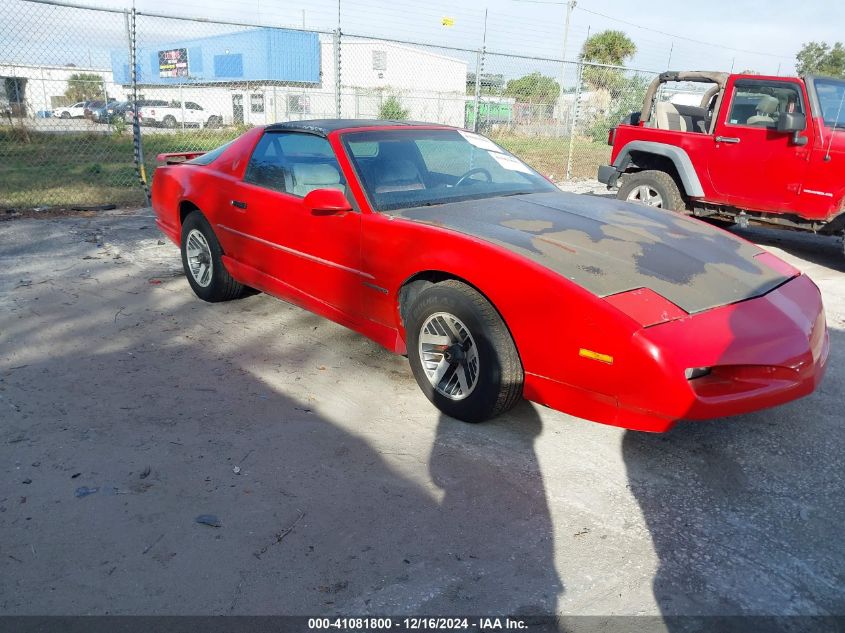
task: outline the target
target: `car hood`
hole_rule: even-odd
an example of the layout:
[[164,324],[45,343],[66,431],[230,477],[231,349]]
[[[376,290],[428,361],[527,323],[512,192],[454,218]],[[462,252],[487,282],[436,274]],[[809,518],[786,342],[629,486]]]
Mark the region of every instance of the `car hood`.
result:
[[452,230],[484,240],[523,256],[562,275],[600,297],[640,288],[650,288],[690,314],[765,294],[791,278],[755,259],[765,251],[752,244],[703,222],[671,212],[600,197],[556,192],[548,192],[459,202],[400,210],[390,213],[396,217]]

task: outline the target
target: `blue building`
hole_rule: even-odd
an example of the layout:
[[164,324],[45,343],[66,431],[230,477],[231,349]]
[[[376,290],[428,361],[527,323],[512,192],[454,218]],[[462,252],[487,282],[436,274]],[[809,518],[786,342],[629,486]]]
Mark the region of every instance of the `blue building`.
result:
[[[146,46],[138,49],[136,62],[139,84],[151,86],[169,86],[190,84],[241,83],[249,82],[276,83],[312,86],[320,84],[320,44],[317,33],[291,30],[258,28],[192,40],[172,41],[154,46]],[[128,55],[125,49],[111,52],[111,62],[114,82],[126,85],[131,83]]]

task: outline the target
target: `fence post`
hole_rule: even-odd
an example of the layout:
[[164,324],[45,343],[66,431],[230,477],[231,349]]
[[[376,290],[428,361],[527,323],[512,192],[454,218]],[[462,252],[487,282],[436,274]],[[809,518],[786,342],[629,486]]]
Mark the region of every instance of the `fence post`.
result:
[[475,81],[474,104],[473,129],[474,133],[478,131],[478,126],[480,107],[480,95],[481,75],[483,71],[485,50],[484,46],[477,52],[476,73]]
[[334,60],[335,82],[335,112],[336,118],[341,118],[342,107],[341,106],[341,31],[339,26],[334,32]]
[[569,181],[572,177],[572,169],[574,145],[574,141],[579,111],[580,111],[580,99],[584,64],[579,61],[577,72],[576,88],[574,96],[574,100],[570,125],[569,137],[568,154],[566,173],[566,180]]
[[132,121],[134,160],[139,181],[143,189],[147,206],[151,203],[145,168],[138,108],[138,86],[136,54],[136,11],[134,4],[130,12],[124,11],[129,49],[129,60],[132,90],[132,110],[133,114]]

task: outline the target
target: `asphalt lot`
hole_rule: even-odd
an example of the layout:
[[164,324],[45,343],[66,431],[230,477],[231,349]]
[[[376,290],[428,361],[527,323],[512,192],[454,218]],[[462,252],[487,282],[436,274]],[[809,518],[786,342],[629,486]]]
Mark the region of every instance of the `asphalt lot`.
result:
[[[328,321],[261,294],[226,304],[206,305],[194,297],[181,273],[177,249],[159,235],[148,210],[72,218],[9,220],[0,229],[0,614],[353,614],[556,613],[571,614],[845,614],[845,517],[842,395],[845,390],[845,262],[838,239],[753,229],[740,232],[808,272],[824,292],[832,340],[829,372],[819,392],[799,402],[750,415],[704,423],[683,423],[663,436],[628,432],[527,404],[490,423],[473,427],[439,415],[417,388],[405,360]],[[197,523],[198,515],[215,515],[219,528]]]

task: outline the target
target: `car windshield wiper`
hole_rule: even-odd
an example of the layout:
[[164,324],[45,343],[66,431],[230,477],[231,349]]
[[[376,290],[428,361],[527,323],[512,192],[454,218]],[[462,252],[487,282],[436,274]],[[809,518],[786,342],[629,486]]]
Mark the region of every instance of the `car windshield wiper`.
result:
[[519,192],[505,193],[501,194],[496,197],[509,197],[523,195],[528,195],[536,192],[528,191],[517,191]]

